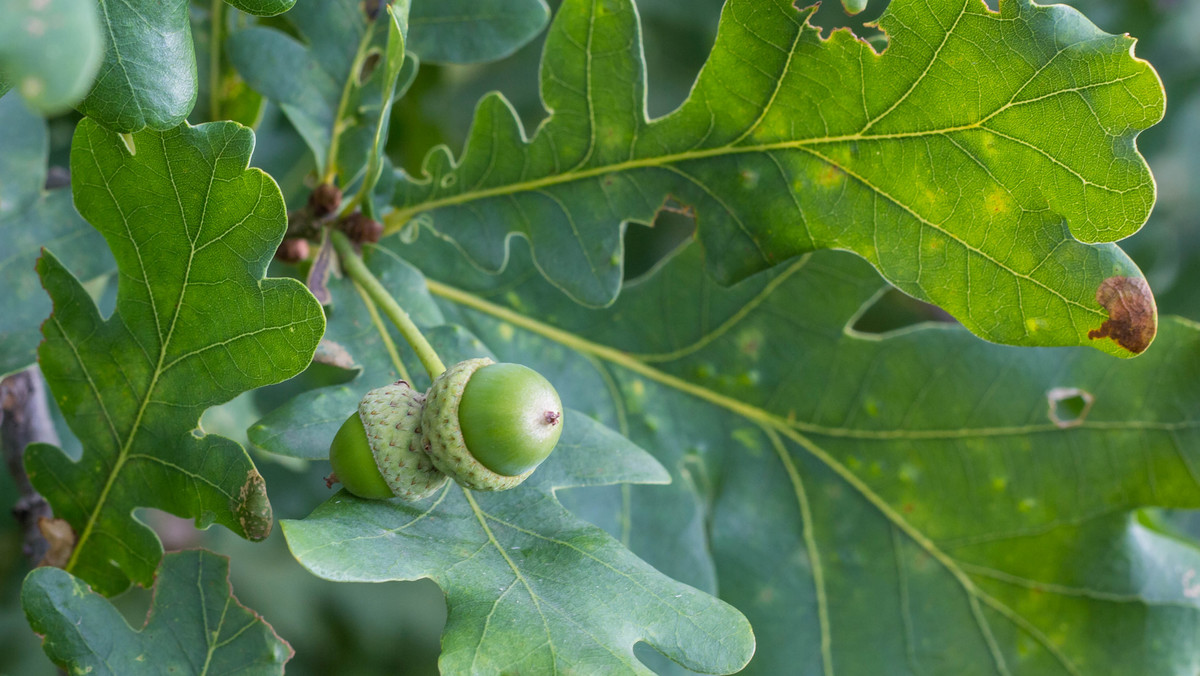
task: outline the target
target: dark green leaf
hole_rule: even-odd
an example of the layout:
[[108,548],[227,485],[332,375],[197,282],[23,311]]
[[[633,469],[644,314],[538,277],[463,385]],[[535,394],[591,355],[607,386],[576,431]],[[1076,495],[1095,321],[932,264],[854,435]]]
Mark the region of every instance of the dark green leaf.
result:
[[60,569],[49,567],[35,569],[27,578],[22,589],[22,604],[32,629],[44,637],[43,648],[53,662],[71,673],[101,676],[241,674],[260,676],[284,673],[284,665],[294,654],[290,646],[258,615],[238,602],[230,586],[228,559],[203,550],[192,550],[165,555],[156,578],[154,600],[143,629],[133,629],[105,597],[95,593],[81,580]]
[[[843,30],[824,41],[790,0],[733,0],[726,5],[716,45],[689,98],[674,114],[648,122],[644,109],[645,78],[636,13],[628,0],[567,1],[550,29],[542,64],[542,97],[551,113],[530,141],[503,97],[489,96],[480,103],[466,148],[457,162],[445,147],[430,153],[421,178],[401,177],[388,231],[419,217],[489,270],[503,268],[514,233],[530,239],[539,269],[574,298],[593,305],[611,302],[622,280],[621,224],[650,221],[660,207],[686,204],[696,215],[710,270],[730,282],[812,248],[847,248],[866,258],[904,292],[940,305],[987,340],[1024,345],[1090,345],[1126,357],[1144,350],[1155,332],[1154,302],[1135,265],[1112,242],[1138,230],[1154,202],[1154,183],[1133,141],[1163,114],[1163,90],[1152,68],[1131,56],[1131,39],[1102,33],[1073,9],[1009,0],[994,14],[980,0],[896,0],[879,23],[891,39],[883,55]],[[1138,312],[1124,318],[1117,298]]]
[[429,63],[474,63],[497,60],[509,55],[536,36],[545,26],[549,17],[549,10],[544,0],[415,0],[411,13],[412,39],[410,48]]
[[[813,253],[725,290],[701,276],[702,252],[694,245],[601,312],[583,310],[531,273],[527,254],[514,255],[513,272],[492,279],[434,250],[428,241],[408,250],[425,267],[455,285],[431,284],[449,320],[464,323],[504,360],[525,362],[555,382],[564,401],[620,430],[657,457],[675,478],[671,486],[567,492],[564,504],[628,542],[631,549],[671,577],[714,589],[751,619],[760,647],[748,673],[994,673],[1007,674],[1176,673],[1196,656],[1192,627],[1200,620],[1194,572],[1200,560],[1195,549],[1149,531],[1130,519],[1127,511],[1146,506],[1200,507],[1200,326],[1177,319],[1164,320],[1159,341],[1140,359],[1125,363],[1088,350],[1016,349],[988,345],[951,325],[924,325],[881,335],[861,335],[848,328],[886,287],[865,262],[843,254]],[[1068,404],[1075,398],[1091,402],[1073,414]]]
[[[62,112],[78,102],[87,94],[101,62],[104,47],[94,0],[45,0],[37,2],[26,0],[0,0],[0,78],[11,82],[30,105],[44,113]],[[0,96],[5,89],[0,85]]]
[[114,269],[114,264],[100,235],[79,216],[73,207],[69,190],[45,191],[47,140],[46,124],[26,108],[18,97],[0,98],[0,279],[4,279],[4,289],[0,296],[0,377],[34,363],[36,348],[41,339],[38,328],[52,309],[33,268],[43,247],[53,251],[78,278],[90,281]]
[[114,131],[126,133],[143,129],[168,130],[180,124],[192,110],[197,91],[195,54],[192,47],[187,0],[128,0],[124,2],[100,2],[101,27],[106,37],[106,54],[92,90],[78,107],[80,111]]
[[148,585],[162,550],[153,533],[131,517],[133,508],[148,506],[195,519],[200,526],[218,522],[246,538],[264,538],[271,528],[271,512],[262,479],[243,449],[231,440],[206,434],[197,426],[201,412],[244,391],[289,378],[306,368],[325,327],[321,308],[302,285],[290,279],[263,279],[264,271],[285,231],[284,206],[277,187],[263,172],[247,169],[254,134],[236,123],[214,123],[162,132],[145,131],[132,135],[130,147],[123,138],[85,119],[76,130],[71,160],[76,203],[84,217],[105,236],[122,272],[115,314],[105,321],[77,282],[50,253],[43,256],[38,269],[56,308],[44,327],[39,360],[54,397],[85,450],[77,464],[50,446],[30,446],[25,462],[33,483],[78,533],[78,543],[66,568],[104,594],[116,593],[133,581]]

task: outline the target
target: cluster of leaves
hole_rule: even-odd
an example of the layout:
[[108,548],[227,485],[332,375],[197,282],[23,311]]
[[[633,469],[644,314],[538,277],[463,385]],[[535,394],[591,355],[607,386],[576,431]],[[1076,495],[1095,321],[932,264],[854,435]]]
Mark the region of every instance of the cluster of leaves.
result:
[[[565,0],[546,32],[539,83],[546,114],[531,135],[502,94],[480,100],[462,153],[436,146],[415,173],[395,168],[385,152],[394,109],[423,63],[475,63],[505,57],[543,31],[550,15],[542,0],[358,2],[219,1],[190,19],[187,2],[110,5],[52,0],[21,9],[25,34],[0,48],[0,75],[20,93],[0,97],[0,269],[13,291],[0,299],[0,375],[38,362],[81,453],[33,444],[24,457],[31,480],[76,535],[67,565],[32,572],[21,602],[50,659],[74,672],[280,673],[292,650],[230,596],[225,561],[207,552],[169,553],[134,511],[149,506],[257,541],[270,533],[274,516],[263,477],[240,443],[201,429],[201,414],[246,392],[305,374],[247,433],[250,443],[269,454],[317,461],[363,392],[401,377],[426,386],[415,356],[355,279],[325,276],[327,241],[312,261],[265,276],[289,224],[277,182],[249,162],[266,103],[278,106],[307,150],[318,182],[335,182],[352,208],[383,219],[391,236],[361,253],[370,270],[449,361],[481,355],[532,365],[550,378],[570,407],[560,448],[529,482],[507,493],[478,494],[453,485],[418,503],[360,500],[342,491],[281,529],[295,560],[319,577],[342,582],[432,579],[444,590],[448,612],[439,667],[447,673],[895,672],[1174,673],[1197,659],[1191,632],[1159,629],[1200,621],[1195,582],[1200,555],[1142,507],[1200,508],[1200,326],[1158,314],[1143,273],[1114,242],[1137,231],[1150,215],[1156,187],[1135,139],[1164,115],[1163,86],[1126,37],[1103,33],[1073,9],[1018,0],[894,0],[880,19],[886,50],[840,30],[825,38],[789,0],[727,0],[713,49],[684,104],[650,120],[640,19],[632,0]],[[652,222],[665,209],[693,216],[697,233],[632,284],[624,273],[627,224]],[[896,289],[938,305],[960,322],[865,334],[859,324]],[[36,114],[74,105],[86,116],[73,131],[68,191],[44,189],[48,131]],[[106,599],[136,584],[157,590],[145,630],[131,631]],[[35,58],[62,35],[78,37],[49,64]]]

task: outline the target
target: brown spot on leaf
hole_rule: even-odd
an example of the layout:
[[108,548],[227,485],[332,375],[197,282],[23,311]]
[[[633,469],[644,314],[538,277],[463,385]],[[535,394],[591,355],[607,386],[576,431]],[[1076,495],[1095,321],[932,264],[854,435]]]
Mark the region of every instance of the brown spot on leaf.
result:
[[1088,335],[1090,339],[1109,338],[1134,354],[1139,354],[1147,348],[1155,336],[1157,325],[1156,308],[1153,296],[1146,281],[1142,278],[1114,276],[1103,281],[1096,293],[1096,301],[1108,311],[1109,317],[1099,329],[1091,330]]
[[38,518],[37,526],[48,545],[48,551],[37,565],[42,566],[52,566],[61,568],[65,566],[69,560],[76,543],[76,535],[73,529],[65,519],[45,517]]
[[239,491],[237,504],[232,506],[246,537],[252,540],[263,540],[270,534],[273,523],[273,511],[268,499],[265,487],[265,482],[257,470],[252,468],[248,473],[245,481]]

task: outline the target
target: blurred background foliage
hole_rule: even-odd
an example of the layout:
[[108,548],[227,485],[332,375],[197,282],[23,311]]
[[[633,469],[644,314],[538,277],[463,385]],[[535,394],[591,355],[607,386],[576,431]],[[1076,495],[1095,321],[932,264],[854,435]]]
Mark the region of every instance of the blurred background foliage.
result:
[[[440,590],[433,583],[337,584],[321,580],[304,571],[290,556],[278,528],[265,543],[248,543],[220,528],[197,532],[189,522],[147,509],[140,516],[157,528],[167,550],[202,546],[232,557],[232,582],[239,600],[264,616],[297,651],[287,673],[301,675],[436,674],[440,635],[446,611]],[[1156,293],[1160,312],[1200,320],[1200,86],[1200,0],[1075,0],[1071,3],[1107,32],[1126,32],[1138,39],[1137,55],[1155,65],[1166,86],[1168,105],[1165,121],[1142,135],[1138,144],[1154,170],[1159,190],[1157,207],[1144,230],[1121,244],[1142,268]],[[396,165],[416,174],[427,151],[443,142],[458,153],[466,136],[477,100],[492,89],[505,93],[530,132],[545,115],[538,94],[538,71],[542,46],[540,37],[501,62],[471,66],[423,66],[410,92],[395,108],[387,151]],[[686,97],[715,37],[722,0],[639,0],[649,84],[648,113],[654,118],[670,112]],[[28,566],[14,519],[0,519],[0,676],[56,674],[21,614],[17,593]],[[306,198],[313,162],[302,142],[275,107],[268,105],[258,126],[254,162],[277,179],[292,209]],[[322,478],[330,472],[327,463],[300,463],[253,451],[269,488],[277,519],[303,517],[329,495]],[[307,384],[286,383],[241,397],[204,415],[204,429],[234,438],[250,449],[244,430],[282,401],[282,394],[314,386],[323,376],[307,373]],[[631,225],[627,237],[627,278],[642,275],[692,231],[689,218],[665,212],[654,229]],[[946,315],[895,292],[884,297],[856,326],[863,331],[880,331]],[[825,1],[813,22],[827,30],[845,26],[883,46],[882,35],[866,25],[880,15],[887,2],[871,0],[866,12],[849,18],[837,1]],[[51,165],[66,166],[71,136],[79,115],[70,114],[51,120]],[[1185,537],[1200,538],[1200,516],[1190,513],[1154,513],[1144,517]],[[141,626],[149,603],[149,591],[137,589],[115,600],[133,626]],[[17,496],[10,476],[0,473],[0,504],[12,505]]]

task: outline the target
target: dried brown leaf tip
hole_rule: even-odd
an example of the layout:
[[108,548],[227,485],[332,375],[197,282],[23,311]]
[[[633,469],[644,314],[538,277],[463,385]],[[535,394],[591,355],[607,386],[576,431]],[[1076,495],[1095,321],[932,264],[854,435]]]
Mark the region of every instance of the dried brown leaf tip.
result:
[[1109,318],[1097,329],[1089,331],[1089,339],[1110,338],[1124,348],[1135,354],[1143,352],[1151,343],[1156,333],[1157,325],[1156,305],[1148,284],[1143,278],[1114,276],[1104,280],[1097,290],[1096,301],[1108,310]]

